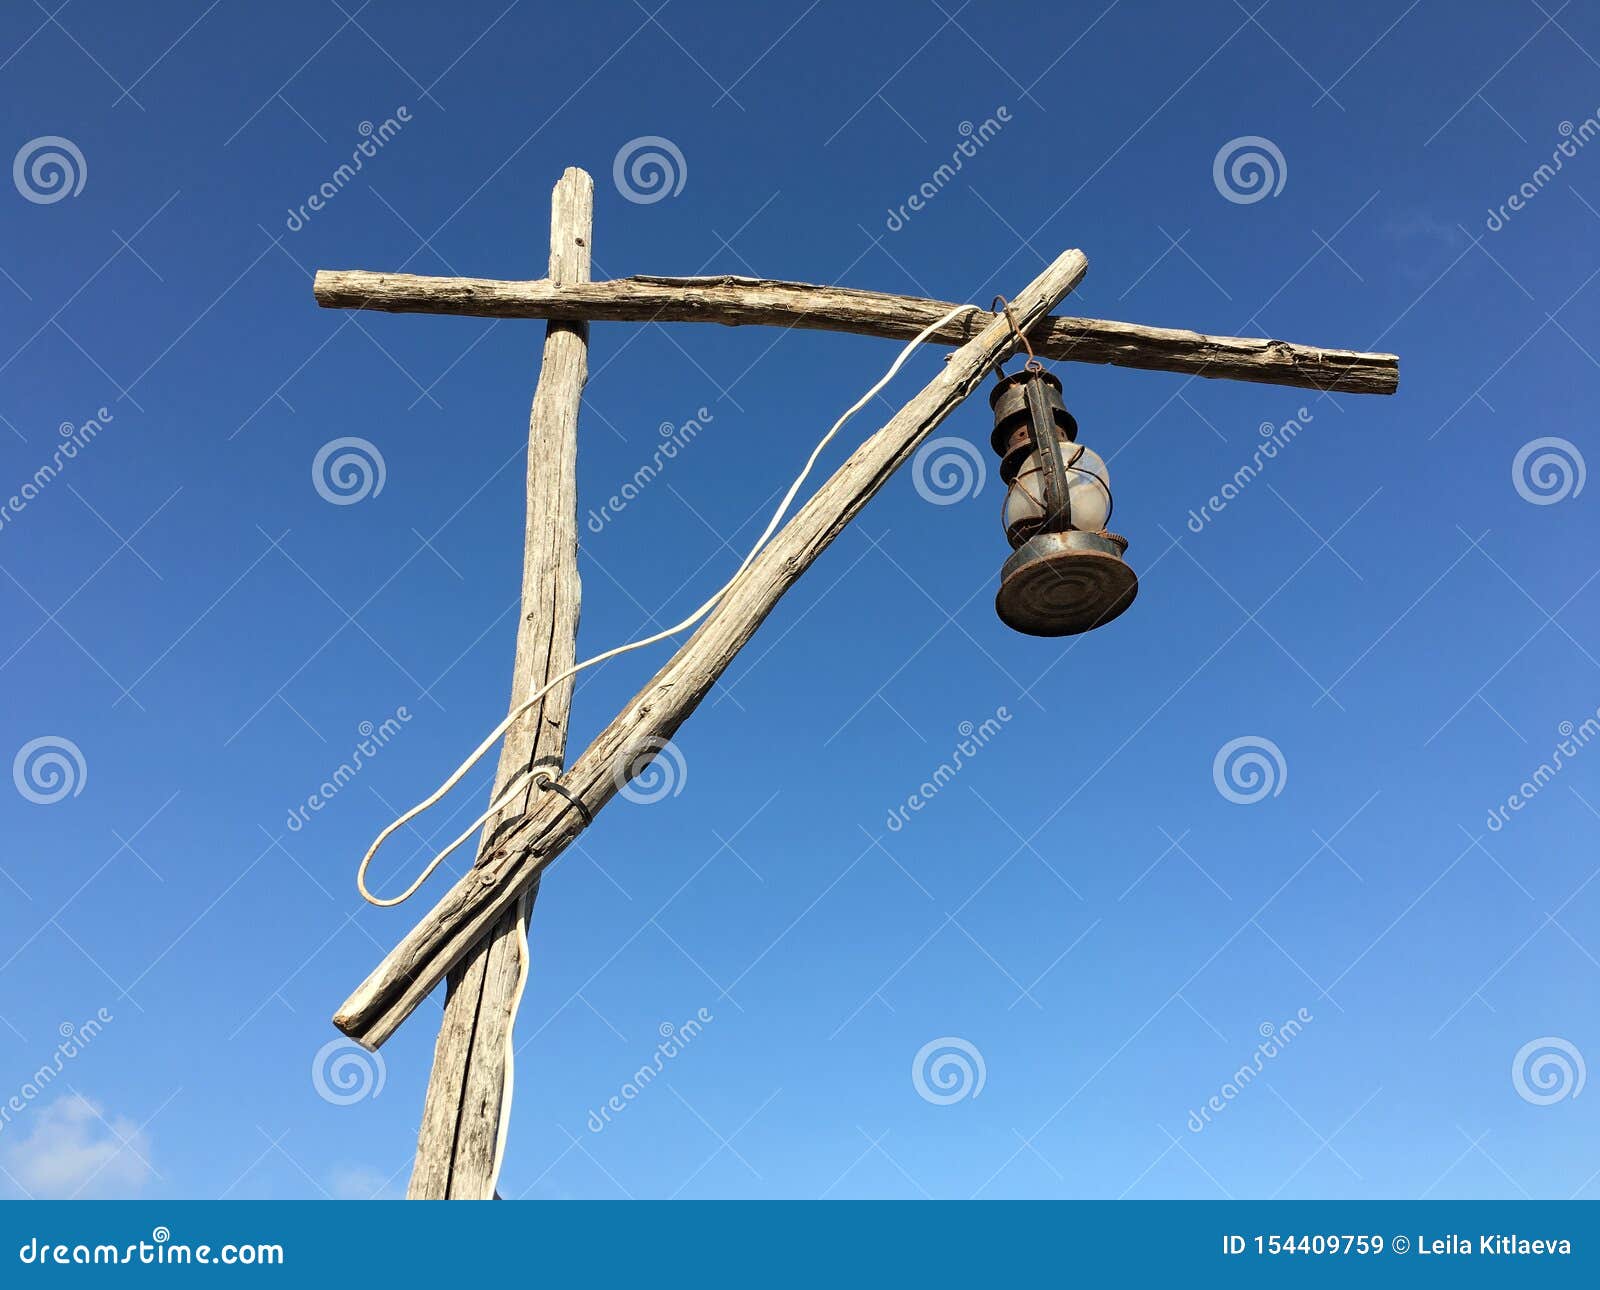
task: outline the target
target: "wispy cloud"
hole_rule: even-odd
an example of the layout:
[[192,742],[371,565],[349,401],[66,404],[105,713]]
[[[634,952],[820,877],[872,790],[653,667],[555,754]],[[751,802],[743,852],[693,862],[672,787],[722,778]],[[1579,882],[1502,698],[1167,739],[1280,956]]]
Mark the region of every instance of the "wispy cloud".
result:
[[100,1106],[79,1094],[68,1094],[45,1106],[32,1120],[24,1137],[0,1139],[0,1162],[6,1173],[0,1176],[0,1186],[39,1198],[86,1198],[127,1197],[138,1193],[154,1175],[149,1136],[134,1121],[120,1116],[108,1116]]
[[328,1191],[335,1200],[387,1200],[400,1199],[399,1180],[403,1175],[388,1175],[376,1168],[359,1165],[347,1165],[334,1168],[328,1184]]

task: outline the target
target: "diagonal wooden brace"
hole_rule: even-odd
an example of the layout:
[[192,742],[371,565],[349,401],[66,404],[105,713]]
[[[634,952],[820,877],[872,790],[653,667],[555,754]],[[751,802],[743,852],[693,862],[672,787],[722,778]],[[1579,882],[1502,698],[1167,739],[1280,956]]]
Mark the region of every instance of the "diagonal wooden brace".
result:
[[[497,922],[597,813],[682,725],[780,599],[925,439],[1017,346],[1016,336],[1004,319],[994,319],[951,356],[934,378],[880,429],[868,438],[763,549],[712,615],[581,754],[560,782],[572,799],[549,792],[432,909],[342,1005],[333,1020],[341,1030],[369,1048],[377,1048]],[[1088,263],[1081,251],[1068,250],[1012,300],[1012,310],[1024,332],[1038,323],[1084,276]]]

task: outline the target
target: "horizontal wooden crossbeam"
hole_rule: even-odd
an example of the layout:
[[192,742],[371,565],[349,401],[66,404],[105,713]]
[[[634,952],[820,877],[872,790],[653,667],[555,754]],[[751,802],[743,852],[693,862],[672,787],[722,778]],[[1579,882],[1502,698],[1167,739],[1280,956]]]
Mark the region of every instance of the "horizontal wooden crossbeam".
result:
[[[323,269],[315,276],[314,295],[322,307],[489,317],[611,321],[697,321],[736,325],[754,324],[845,332],[908,339],[948,312],[954,303],[847,288],[732,276],[702,277],[643,276],[562,286],[547,279],[515,281]],[[1030,341],[1040,357],[1337,392],[1391,394],[1399,387],[1397,355],[1322,348],[1269,339],[1211,336],[1191,331],[1085,318],[1047,317],[1029,330]],[[937,340],[953,345],[965,344],[993,321],[993,314],[971,313],[934,334]]]
[[[589,821],[683,724],[782,597],[933,430],[981,384],[991,369],[1016,351],[1018,341],[1005,322],[992,320],[950,358],[927,385],[851,455],[759,553],[711,616],[585,749],[560,781],[563,792],[542,793],[525,815],[451,888],[341,1006],[333,1020],[340,1029],[371,1049],[379,1046],[516,902],[520,894],[582,831]],[[1021,328],[1032,328],[1083,278],[1088,263],[1081,251],[1067,250],[1011,301]]]

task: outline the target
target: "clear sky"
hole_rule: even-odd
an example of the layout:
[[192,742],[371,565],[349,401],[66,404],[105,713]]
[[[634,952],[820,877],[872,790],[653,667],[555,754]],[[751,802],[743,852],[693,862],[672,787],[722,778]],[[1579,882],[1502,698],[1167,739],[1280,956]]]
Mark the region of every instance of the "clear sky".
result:
[[[1600,748],[1588,743],[1600,697],[1594,416],[1600,216],[1600,16],[1577,4],[1195,4],[571,5],[180,4],[153,9],[79,1],[7,8],[0,79],[14,183],[0,195],[0,495],[1,674],[7,790],[0,794],[0,1190],[38,1195],[361,1196],[403,1192],[440,1008],[431,999],[365,1067],[336,1041],[329,1014],[451,879],[395,911],[363,906],[352,870],[375,831],[437,782],[505,712],[521,554],[523,442],[542,324],[320,311],[309,286],[319,266],[531,278],[545,269],[549,188],[568,164],[595,176],[595,275],[745,273],[988,303],[1073,246],[1092,266],[1064,312],[1401,354],[1401,392],[1385,399],[1056,363],[1085,442],[1107,457],[1140,597],[1116,624],[1067,642],[1011,634],[990,607],[1005,547],[986,403],[975,397],[943,426],[985,470],[951,500],[908,468],[788,596],[677,739],[674,778],[659,802],[616,801],[548,876],[535,915],[504,1194],[533,1197],[1593,1197],[1600,1097],[1573,1095],[1600,1046]],[[865,337],[683,325],[596,324],[580,449],[582,654],[670,624],[723,581],[819,434],[892,360],[895,344]],[[391,891],[483,805],[482,775],[379,860],[374,880]],[[668,654],[661,647],[584,677],[572,732],[579,748]],[[830,469],[939,366],[928,350],[827,455]],[[621,1092],[661,1038],[703,1012],[710,1019],[636,1098]],[[654,135],[674,172],[668,193],[630,186],[627,149]],[[294,814],[386,719],[393,734],[319,810]],[[701,428],[624,507],[607,503],[692,418]],[[373,473],[330,484],[334,441],[355,438]]]

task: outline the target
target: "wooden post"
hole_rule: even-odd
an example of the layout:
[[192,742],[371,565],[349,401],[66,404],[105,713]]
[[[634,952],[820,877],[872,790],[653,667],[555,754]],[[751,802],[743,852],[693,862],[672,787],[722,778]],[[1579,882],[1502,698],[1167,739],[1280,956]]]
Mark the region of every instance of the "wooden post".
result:
[[[537,880],[451,973],[408,1194],[413,1199],[488,1199],[492,1198],[509,1046],[523,968],[520,949],[538,887]],[[587,323],[551,321],[546,330],[540,372],[530,414],[526,485],[526,520],[521,609],[516,637],[511,706],[574,663],[580,596],[577,562],[576,424],[587,371]],[[563,763],[574,680],[568,679],[545,696],[538,707],[513,724],[504,738],[491,800],[528,766],[539,765],[559,779]],[[560,284],[584,282],[590,278],[593,181],[582,169],[568,168],[552,192],[549,279]],[[486,825],[479,847],[480,857],[489,853],[500,836],[521,818],[539,791],[531,786]]]
[[[506,831],[477,867],[460,880],[381,963],[333,1017],[337,1027],[371,1049],[383,1043],[444,976],[499,921],[538,876],[691,713],[783,595],[930,434],[1018,344],[1005,320],[995,320],[953,354],[924,388],[862,444],[765,547],[708,620],[584,751],[561,781],[566,794],[546,793],[519,823]],[[1063,253],[1011,301],[1022,330],[1032,328],[1080,281],[1088,266],[1083,253],[1074,250]]]
[[[950,311],[952,303],[848,288],[742,277],[636,277],[571,286],[549,280],[507,281],[321,269],[315,276],[314,295],[322,307],[504,318],[560,318],[617,321],[691,321],[828,330],[906,339]],[[1399,382],[1396,355],[1324,348],[1271,339],[1207,335],[1188,330],[1065,316],[1044,318],[1030,330],[1030,343],[1044,358],[1340,392],[1393,394]],[[962,345],[992,320],[991,314],[969,313],[934,334],[944,344]]]

